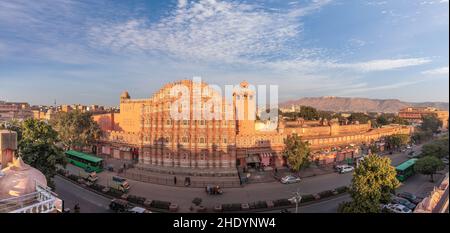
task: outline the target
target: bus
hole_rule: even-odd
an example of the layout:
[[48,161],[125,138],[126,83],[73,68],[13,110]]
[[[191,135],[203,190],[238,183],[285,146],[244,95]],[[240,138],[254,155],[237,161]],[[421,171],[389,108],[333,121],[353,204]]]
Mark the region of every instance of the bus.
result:
[[413,175],[414,175],[414,166],[416,162],[419,159],[414,158],[406,161],[396,167],[397,176],[396,176],[399,181],[402,182],[406,180],[409,177]]
[[103,171],[103,159],[100,158],[89,154],[77,151],[71,150],[65,152],[66,157],[69,163],[81,168],[88,172],[92,172],[94,171],[98,173],[102,171]]

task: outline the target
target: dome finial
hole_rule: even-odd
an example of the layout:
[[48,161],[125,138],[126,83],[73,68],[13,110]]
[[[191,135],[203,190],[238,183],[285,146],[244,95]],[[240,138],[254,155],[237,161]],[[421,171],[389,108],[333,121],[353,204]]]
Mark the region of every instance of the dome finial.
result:
[[124,91],[121,95],[121,99],[130,99],[130,95],[129,95],[128,91]]
[[249,84],[248,82],[244,80],[244,81],[240,83],[240,86],[243,88],[248,88]]

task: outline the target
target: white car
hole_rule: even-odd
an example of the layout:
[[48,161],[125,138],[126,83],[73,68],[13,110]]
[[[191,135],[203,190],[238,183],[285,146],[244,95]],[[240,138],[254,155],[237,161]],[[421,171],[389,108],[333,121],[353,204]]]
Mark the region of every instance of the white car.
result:
[[144,208],[140,207],[134,207],[132,208],[127,212],[132,213],[152,213],[152,212]]
[[354,169],[354,167],[347,165],[342,166],[339,170],[339,173],[344,174],[342,173],[352,172]]
[[289,175],[287,176],[286,176],[281,179],[281,183],[286,184],[295,183],[300,182],[301,179],[299,177],[291,176],[293,175]]
[[397,213],[412,213],[412,210],[403,205],[399,204],[389,204],[384,207],[390,212]]

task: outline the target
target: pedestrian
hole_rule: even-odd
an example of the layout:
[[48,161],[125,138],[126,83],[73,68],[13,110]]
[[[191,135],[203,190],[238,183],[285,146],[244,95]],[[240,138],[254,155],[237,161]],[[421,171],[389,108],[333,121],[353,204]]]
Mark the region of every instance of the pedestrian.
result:
[[174,185],[178,184],[177,183],[177,179],[175,175],[174,177]]
[[74,207],[74,213],[80,213],[80,208],[78,202]]
[[278,172],[278,169],[276,167],[275,169],[275,174],[279,173]]

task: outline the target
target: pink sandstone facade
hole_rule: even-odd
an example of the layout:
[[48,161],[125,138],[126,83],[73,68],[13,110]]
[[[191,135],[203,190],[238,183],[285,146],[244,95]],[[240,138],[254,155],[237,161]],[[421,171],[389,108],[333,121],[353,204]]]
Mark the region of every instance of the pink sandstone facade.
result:
[[[128,93],[124,92],[120,98],[120,113],[113,113],[94,115],[94,119],[101,127],[104,133],[102,139],[98,142],[97,153],[108,155],[116,159],[134,160],[140,165],[146,165],[160,167],[199,169],[229,169],[257,161],[266,166],[282,167],[285,163],[282,155],[284,140],[290,134],[298,134],[304,140],[309,142],[312,150],[316,150],[352,144],[369,143],[388,135],[397,134],[410,134],[413,128],[405,126],[392,125],[381,128],[372,128],[370,124],[340,125],[336,120],[311,122],[303,121],[292,122],[278,121],[276,129],[268,131],[264,130],[265,122],[257,121],[249,116],[255,105],[255,93],[248,88],[248,83],[243,82],[233,94],[231,105],[223,97],[222,102],[222,119],[202,120],[172,120],[170,113],[170,106],[178,99],[169,94],[171,89],[174,85],[183,85],[193,94],[193,81],[185,80],[178,82],[167,84],[149,99],[131,99]],[[207,102],[208,96],[201,96],[202,105]],[[189,116],[194,116],[191,98]],[[242,112],[244,117],[237,119],[236,115]],[[202,88],[208,88],[208,84],[202,83]],[[232,118],[226,118],[225,114],[231,114]],[[211,91],[212,95],[219,95]]]

